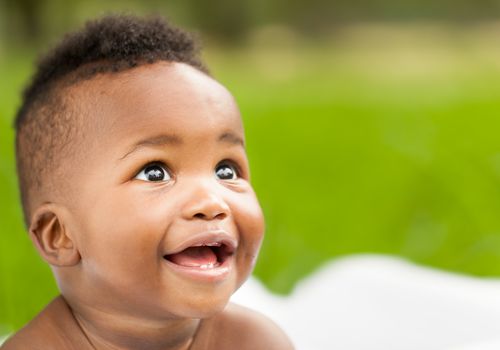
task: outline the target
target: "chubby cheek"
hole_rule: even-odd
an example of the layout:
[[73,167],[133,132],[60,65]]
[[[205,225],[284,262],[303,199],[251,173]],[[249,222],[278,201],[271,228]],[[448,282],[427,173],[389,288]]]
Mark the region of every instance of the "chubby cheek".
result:
[[239,276],[238,277],[238,284],[240,285],[244,282],[251,272],[256,262],[261,244],[263,239],[265,228],[265,224],[262,210],[254,193],[253,192],[248,194],[244,201],[241,200],[235,203],[235,207],[233,213],[239,234],[240,244],[237,260]]
[[137,195],[132,192],[127,195],[112,194],[106,197],[100,198],[91,211],[92,213],[85,224],[85,233],[86,239],[83,245],[82,258],[93,273],[98,274],[98,278],[124,285],[136,282],[140,279],[144,284],[150,277],[153,281],[158,267],[157,250],[159,242],[165,229],[165,224],[168,220],[167,214],[149,200]]

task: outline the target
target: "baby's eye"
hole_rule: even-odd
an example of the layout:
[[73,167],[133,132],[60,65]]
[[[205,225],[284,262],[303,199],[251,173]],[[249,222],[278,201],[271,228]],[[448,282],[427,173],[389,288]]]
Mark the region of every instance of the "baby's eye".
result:
[[237,179],[238,175],[238,171],[237,171],[235,166],[231,164],[226,163],[222,163],[217,166],[215,170],[215,174],[218,179],[225,180],[230,180]]
[[169,181],[171,178],[168,172],[165,167],[159,164],[149,164],[142,169],[135,177],[135,179],[146,181],[156,182],[165,181]]

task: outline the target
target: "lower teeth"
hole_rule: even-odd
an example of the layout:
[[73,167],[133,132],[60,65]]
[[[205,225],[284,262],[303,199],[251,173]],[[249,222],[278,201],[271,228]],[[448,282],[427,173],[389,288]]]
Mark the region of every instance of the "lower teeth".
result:
[[204,264],[199,266],[201,270],[202,269],[210,269],[215,267],[215,264],[213,263],[207,263],[209,264]]

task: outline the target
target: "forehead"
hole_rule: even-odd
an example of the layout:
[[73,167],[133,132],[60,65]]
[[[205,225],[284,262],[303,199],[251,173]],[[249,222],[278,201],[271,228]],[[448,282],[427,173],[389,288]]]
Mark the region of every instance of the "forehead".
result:
[[243,133],[240,115],[233,97],[222,85],[204,73],[184,63],[161,62],[135,68],[124,72],[99,76],[73,87],[71,94],[80,111],[83,113],[88,134],[98,138],[102,141],[103,133],[109,138],[130,140],[161,132],[174,133],[185,139],[202,137],[207,134],[226,131],[238,134],[243,139]]

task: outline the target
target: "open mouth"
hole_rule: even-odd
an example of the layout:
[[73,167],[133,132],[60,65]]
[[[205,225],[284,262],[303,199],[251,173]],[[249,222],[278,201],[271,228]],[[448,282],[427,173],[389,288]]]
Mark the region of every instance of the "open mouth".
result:
[[213,269],[224,265],[234,253],[234,248],[232,245],[221,242],[210,242],[212,243],[207,243],[191,246],[179,252],[171,254],[164,255],[164,259],[176,265],[188,268],[193,268],[203,270]]

